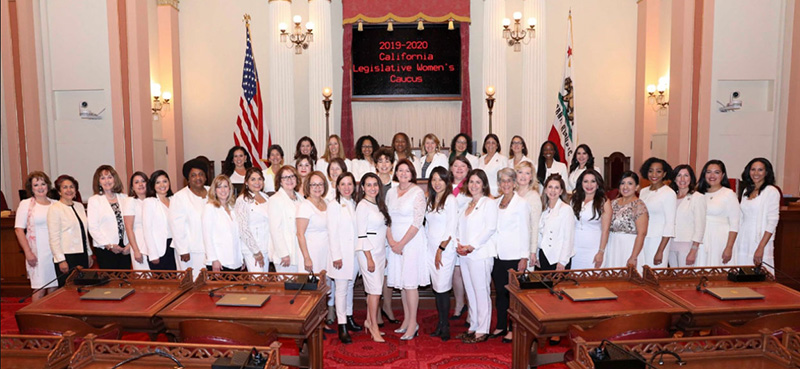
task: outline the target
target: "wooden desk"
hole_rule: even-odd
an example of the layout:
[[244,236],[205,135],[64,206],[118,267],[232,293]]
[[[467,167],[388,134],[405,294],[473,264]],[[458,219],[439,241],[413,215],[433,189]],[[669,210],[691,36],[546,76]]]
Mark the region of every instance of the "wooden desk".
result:
[[792,357],[792,361],[798,366],[800,366],[800,333],[794,331],[790,329],[784,329],[784,333],[782,339],[782,343],[787,349]]
[[120,279],[129,281],[135,292],[121,301],[80,300],[82,293],[73,282],[79,276],[80,270],[74,270],[67,279],[64,287],[53,293],[17,311],[16,315],[31,314],[52,314],[65,315],[79,318],[96,327],[100,327],[109,323],[120,323],[126,331],[148,332],[153,335],[164,330],[163,323],[155,316],[159,311],[193,286],[191,268],[186,271],[142,271],[120,270],[90,270],[96,272],[98,277],[113,279],[105,287],[117,287]]
[[[284,282],[306,274],[284,273],[262,273],[210,272],[204,270],[198,278],[193,289],[182,296],[158,313],[158,317],[162,319],[169,333],[180,336],[179,327],[180,321],[187,319],[212,319],[225,320],[247,325],[261,333],[271,330],[277,331],[278,336],[297,339],[298,347],[302,348],[304,341],[308,343],[309,367],[314,368],[322,368],[322,323],[327,313],[326,299],[329,290],[324,273],[320,274],[316,290],[305,290],[300,292],[293,304],[290,303],[297,290],[284,290]],[[266,293],[271,295],[270,299],[260,308],[242,307],[222,307],[216,306],[217,297],[209,297],[209,291],[218,287],[245,283],[256,283],[266,286],[265,288],[236,286],[217,291],[220,296],[226,293]]]
[[[71,358],[70,369],[89,368],[107,369],[127,359],[158,349],[170,354],[180,361],[184,368],[209,368],[219,358],[232,356],[235,351],[249,351],[254,347],[248,346],[188,344],[176,343],[130,341],[106,340],[98,339],[93,335],[89,335],[86,340],[79,347]],[[155,355],[145,357],[122,366],[126,369],[136,368],[175,367],[174,362],[169,358]],[[268,360],[265,368],[274,369],[281,369],[286,367],[280,364],[279,351],[280,343],[274,343],[268,347],[255,347]]]
[[[555,291],[570,288],[606,287],[619,297],[615,300],[575,302],[566,297],[560,300],[546,289],[521,289],[517,277],[523,273],[510,271],[508,290],[510,291],[510,305],[508,313],[514,324],[513,337],[513,368],[527,368],[533,354],[533,360],[537,359],[538,340],[550,336],[564,335],[572,324],[589,327],[604,319],[621,315],[654,312],[667,312],[672,314],[675,322],[686,310],[658,293],[652,288],[645,285],[636,269],[614,269],[575,270],[559,272],[533,272],[532,274],[556,281]],[[570,278],[576,280],[581,284],[575,287],[572,282],[557,283]],[[548,360],[534,361],[534,365],[541,365]]]
[[[738,266],[713,268],[651,268],[644,266],[644,279],[647,284],[654,287],[658,292],[689,311],[680,320],[678,327],[685,330],[693,330],[711,328],[717,321],[726,321],[733,324],[740,324],[762,315],[786,311],[800,310],[800,292],[775,282],[774,276],[764,269],[768,279],[763,282],[732,282],[727,280],[728,272],[738,270]],[[747,300],[735,300],[723,301],[705,292],[697,291],[697,286],[702,276],[708,278],[707,287],[731,286],[749,287],[765,296],[765,299]]]
[[39,368],[52,369],[57,369],[66,368],[74,351],[73,342],[74,337],[71,331],[63,336],[19,335],[0,335],[0,347],[2,347],[2,355],[0,355],[0,367],[4,368],[19,369]]
[[[784,272],[796,280],[800,280],[800,263],[798,263],[798,255],[800,255],[800,208],[794,207],[781,207],[780,212],[780,220],[776,230],[774,243],[775,247],[775,267],[779,270]],[[791,280],[781,273],[776,272],[776,277],[779,282],[795,289],[800,290],[800,284]]]
[[15,219],[12,215],[8,217],[0,217],[0,276],[4,290],[11,285],[22,287],[28,292],[25,293],[30,293],[30,283],[27,278],[27,274],[25,265],[26,263],[25,257],[16,237],[14,226]]
[[[679,355],[686,364],[679,367],[676,358],[670,355],[663,355],[664,365],[658,365],[658,359],[653,361],[657,368],[688,368],[717,369],[746,368],[751,369],[794,368],[798,367],[786,347],[776,338],[769,333],[749,335],[700,337],[694,338],[637,340],[613,342],[629,351],[640,354],[649,362],[661,350],[669,350]],[[595,365],[588,354],[602,342],[586,342],[581,338],[576,338],[575,343],[576,360],[566,363],[570,369],[594,369]]]

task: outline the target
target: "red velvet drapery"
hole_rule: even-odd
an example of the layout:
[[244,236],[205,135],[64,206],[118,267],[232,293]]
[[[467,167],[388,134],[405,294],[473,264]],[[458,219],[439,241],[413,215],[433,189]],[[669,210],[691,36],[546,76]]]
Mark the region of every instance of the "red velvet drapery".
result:
[[352,68],[352,35],[353,29],[351,25],[344,25],[343,36],[343,57],[344,61],[343,66],[342,93],[341,120],[341,136],[347,157],[354,158],[353,116],[352,113],[352,76],[351,72]]

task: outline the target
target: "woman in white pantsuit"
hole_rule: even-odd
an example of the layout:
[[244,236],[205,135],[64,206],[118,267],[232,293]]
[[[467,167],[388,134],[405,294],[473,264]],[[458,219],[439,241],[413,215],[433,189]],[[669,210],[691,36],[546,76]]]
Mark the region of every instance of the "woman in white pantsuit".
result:
[[640,169],[640,174],[648,179],[651,184],[640,191],[640,198],[645,204],[648,210],[649,221],[648,226],[648,232],[643,245],[644,263],[650,267],[660,266],[665,259],[665,254],[670,238],[674,237],[675,219],[675,214],[677,206],[677,200],[675,192],[663,182],[670,179],[672,168],[664,159],[652,157],[644,162]]
[[468,191],[472,198],[465,211],[459,216],[457,236],[457,252],[461,258],[461,270],[469,305],[469,331],[456,337],[467,343],[474,343],[486,341],[489,337],[492,310],[490,290],[491,273],[496,250],[494,236],[497,225],[497,205],[490,197],[490,191],[489,182],[484,171],[480,169],[473,169],[468,175]]
[[[463,154],[453,158],[450,170],[452,178],[453,189],[452,193],[456,200],[459,214],[466,210],[471,198],[468,193],[467,184],[467,175],[473,168],[471,159],[467,156]],[[456,256],[452,279],[452,287],[455,304],[454,313],[450,319],[455,320],[459,319],[467,312],[468,308],[466,304],[466,295],[460,267],[460,258]],[[457,146],[459,141],[465,140],[466,134],[459,134],[454,140]],[[476,165],[478,158],[473,156]],[[462,145],[466,148],[466,143]]]
[[573,211],[566,202],[566,192],[564,179],[558,174],[553,174],[544,181],[544,192],[542,196],[544,207],[539,226],[539,250],[537,262],[540,270],[559,270],[571,269],[571,260],[574,255],[574,242],[575,220]]
[[585,269],[598,268],[602,266],[604,254],[598,251],[605,249],[608,241],[612,212],[611,203],[605,196],[603,179],[598,172],[591,168],[584,170],[576,180],[576,186],[571,199],[573,212],[576,218],[575,226],[574,247],[575,255],[572,260],[572,269]]
[[670,241],[669,258],[669,267],[681,267],[706,266],[706,254],[702,244],[706,223],[706,200],[703,194],[695,192],[696,176],[690,165],[683,164],[677,166],[673,171],[673,181],[669,186],[676,192],[677,200],[677,205],[675,227],[675,237]]
[[445,168],[437,167],[431,173],[427,188],[428,194],[425,228],[427,243],[427,262],[436,303],[438,318],[437,328],[431,335],[446,341],[450,339],[449,322],[450,298],[449,293],[453,284],[453,273],[456,258],[454,238],[456,230],[458,217],[458,205],[456,197],[452,195],[452,183],[449,173]]
[[270,233],[272,244],[271,258],[277,272],[290,273],[298,273],[298,261],[300,253],[296,235],[296,215],[299,204],[304,200],[299,193],[299,178],[295,167],[286,165],[277,170],[275,176],[275,187],[279,189],[270,199],[270,205],[268,210]]
[[262,191],[264,187],[264,179],[263,172],[258,167],[251,167],[246,172],[244,178],[244,188],[236,200],[235,209],[239,225],[243,256],[248,272],[269,272],[269,267],[270,232],[269,227],[269,197]]
[[719,160],[711,160],[704,165],[696,191],[705,195],[706,201],[706,225],[703,243],[706,254],[706,266],[736,265],[738,261],[734,260],[736,253],[734,249],[739,228],[741,214],[740,207],[736,194],[731,190],[724,163]]
[[780,204],[780,193],[774,185],[775,179],[772,165],[766,158],[755,158],[748,163],[742,174],[741,186],[742,190],[740,207],[742,215],[737,240],[737,264],[744,265],[751,263],[758,266],[763,262],[770,265],[766,266],[772,271],[774,264],[774,235],[779,220]]
[[143,230],[143,203],[146,197],[146,184],[149,179],[145,173],[141,172],[136,172],[130,177],[128,198],[123,207],[123,218],[131,249],[132,270],[150,270]]
[[177,261],[175,255],[174,245],[172,245],[172,233],[169,223],[169,207],[171,202],[172,192],[168,175],[164,170],[158,170],[150,175],[147,186],[147,197],[144,201],[142,209],[143,219],[143,229],[145,245],[149,256],[149,266],[151,270],[177,270]]
[[346,172],[338,177],[335,186],[335,199],[328,203],[327,218],[327,226],[329,238],[329,251],[327,275],[335,281],[335,307],[338,325],[338,333],[340,341],[345,344],[352,343],[348,331],[362,331],[362,327],[356,324],[353,318],[353,293],[354,283],[358,273],[358,262],[356,258],[355,249],[357,240],[356,205],[353,196],[355,188],[355,181],[352,173]]

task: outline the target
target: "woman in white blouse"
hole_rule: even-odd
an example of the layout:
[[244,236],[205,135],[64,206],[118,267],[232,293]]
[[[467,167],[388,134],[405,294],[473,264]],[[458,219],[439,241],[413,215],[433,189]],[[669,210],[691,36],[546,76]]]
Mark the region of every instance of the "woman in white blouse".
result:
[[[345,162],[345,167],[350,167],[350,160],[346,158],[341,138],[338,135],[334,134],[328,137],[325,151],[321,158],[315,163],[315,169],[323,173],[327,173],[328,166],[334,159],[338,158]],[[331,188],[335,184],[335,180],[329,183]],[[329,191],[332,193],[336,191]]]
[[677,205],[675,225],[675,235],[670,242],[668,263],[670,267],[706,266],[705,258],[706,254],[705,250],[701,250],[706,223],[706,199],[702,194],[695,192],[696,178],[693,168],[685,163],[674,168],[673,173],[674,180],[669,186],[676,192],[677,200]]
[[335,183],[335,198],[328,203],[327,218],[327,226],[329,238],[329,251],[327,275],[335,281],[335,304],[339,338],[341,342],[347,344],[352,342],[348,331],[362,331],[362,327],[355,323],[353,312],[354,283],[358,273],[358,263],[355,252],[357,240],[356,209],[356,204],[353,198],[355,187],[355,181],[353,175],[348,172],[340,175]]
[[48,239],[54,262],[56,266],[56,273],[59,279],[59,286],[63,286],[68,272],[78,266],[89,268],[93,266],[92,252],[89,243],[88,222],[85,209],[81,203],[73,200],[78,190],[78,182],[72,177],[68,175],[61,175],[55,182],[55,187],[58,192],[60,199],[51,205],[47,215],[47,227],[49,235]]
[[[455,198],[458,205],[458,213],[460,214],[464,212],[471,199],[467,187],[467,176],[473,168],[471,162],[468,157],[462,154],[453,159],[450,167],[453,185],[452,193]],[[468,310],[466,298],[466,293],[463,281],[460,265],[460,258],[456,257],[452,277],[452,284],[455,303],[454,314],[450,320],[456,320],[461,318]],[[475,162],[477,165],[477,156]]]
[[640,169],[640,173],[643,177],[647,177],[650,182],[650,186],[641,189],[639,197],[646,205],[649,217],[648,232],[644,243],[642,252],[644,256],[645,264],[652,267],[661,265],[665,258],[665,251],[670,239],[675,236],[675,214],[677,206],[677,200],[675,192],[664,182],[671,179],[672,167],[663,159],[652,157],[644,162]]
[[720,266],[728,264],[736,265],[738,261],[733,260],[736,254],[734,247],[738,233],[741,214],[740,207],[736,194],[731,190],[724,163],[719,160],[710,160],[703,167],[696,191],[705,195],[706,201],[706,225],[703,243],[706,254],[706,266]]
[[437,136],[431,133],[425,135],[423,139],[422,156],[415,161],[415,168],[419,175],[419,179],[428,179],[434,168],[439,167],[445,168],[445,171],[449,166],[447,156],[440,152],[440,142]]
[[527,144],[521,136],[517,135],[512,138],[510,145],[508,163],[507,167],[513,169],[522,162],[533,162],[528,156],[528,151]]
[[578,178],[586,169],[593,169],[599,173],[600,169],[595,164],[595,159],[589,146],[585,144],[581,144],[576,149],[569,168],[570,171],[567,183],[567,188],[569,193],[574,192],[577,188]]
[[418,332],[417,312],[419,300],[418,287],[429,285],[430,280],[426,262],[426,243],[424,231],[419,231],[422,227],[425,214],[425,199],[424,192],[416,184],[416,175],[413,163],[409,160],[403,159],[397,163],[395,170],[395,178],[399,184],[388,191],[386,202],[392,220],[392,224],[387,231],[387,239],[391,252],[388,257],[388,286],[402,290],[401,295],[403,303],[404,318],[400,328],[395,330],[395,333],[404,333],[400,340],[412,340]]
[[427,240],[427,262],[432,284],[438,315],[438,322],[436,330],[430,336],[439,337],[444,341],[450,340],[449,318],[450,302],[449,292],[453,283],[453,273],[456,257],[454,241],[458,217],[458,203],[452,193],[452,184],[450,175],[445,168],[437,167],[432,170],[427,188],[428,196],[426,211],[425,231]]
[[362,176],[359,196],[360,200],[356,210],[356,215],[358,242],[356,248],[360,271],[367,296],[367,315],[364,325],[369,331],[374,342],[385,342],[378,328],[378,312],[380,299],[383,291],[384,281],[384,270],[386,262],[385,245],[388,227],[392,222],[385,203],[382,191],[383,186],[378,176],[374,173],[367,172]]
[[737,240],[737,263],[743,265],[751,262],[757,266],[764,262],[771,271],[774,265],[774,234],[779,221],[780,203],[780,194],[775,185],[775,177],[772,165],[766,158],[756,158],[751,160],[745,168],[741,177],[741,211],[742,215]]
[[194,278],[198,277],[206,264],[203,240],[202,214],[208,199],[209,188],[206,183],[208,164],[198,159],[192,159],[183,164],[182,173],[188,184],[171,198],[169,216],[170,222],[169,226],[173,234],[173,244],[179,256],[178,268],[183,271],[192,268]]
[[242,252],[248,272],[269,272],[270,245],[269,208],[269,197],[263,191],[265,181],[262,172],[259,168],[252,167],[245,173],[245,187],[236,200],[235,205],[235,210],[239,224]]
[[151,270],[177,270],[174,248],[172,244],[172,232],[168,220],[170,200],[173,195],[168,174],[162,170],[158,170],[150,176],[147,185],[147,196],[143,204],[143,228],[144,238],[149,257],[149,265]]
[[503,337],[503,342],[512,342],[511,326],[508,321],[509,293],[505,287],[509,282],[508,270],[526,271],[528,265],[530,252],[530,227],[529,218],[531,210],[528,202],[514,191],[516,186],[517,179],[515,169],[503,168],[497,174],[501,196],[496,200],[498,208],[496,238],[497,252],[492,271],[492,278],[495,288],[495,304],[497,319],[497,325],[490,337]]
[[483,155],[479,159],[478,169],[482,169],[488,178],[491,195],[493,197],[497,197],[499,193],[497,181],[497,172],[501,169],[507,166],[508,158],[501,154],[501,149],[499,139],[497,135],[490,133],[485,137],[483,145]]
[[95,172],[93,179],[93,186],[94,195],[89,198],[87,206],[88,228],[95,248],[98,265],[101,269],[131,269],[131,262],[129,256],[130,251],[125,230],[122,212],[122,207],[128,196],[122,194],[123,184],[115,169],[108,165],[101,165]]
[[275,186],[275,172],[284,165],[284,151],[280,145],[272,144],[268,150],[268,158],[269,166],[264,172],[264,187],[263,191],[270,195],[274,193],[277,189]]
[[412,163],[416,161],[416,157],[413,155],[411,147],[413,143],[411,142],[407,134],[403,132],[398,132],[393,136],[392,143],[392,149],[394,152],[394,158],[396,162],[403,159],[407,159],[412,162]]
[[492,310],[490,288],[491,274],[494,258],[497,254],[494,236],[497,225],[497,205],[490,197],[489,182],[485,172],[480,169],[473,169],[468,175],[468,181],[467,186],[471,199],[465,211],[459,215],[457,235],[457,253],[461,258],[461,270],[469,305],[469,330],[455,337],[466,343],[474,343],[486,341],[489,337]]
[[450,147],[449,161],[452,165],[456,157],[463,155],[468,161],[471,168],[478,168],[478,157],[472,154],[472,138],[468,135],[464,133],[460,133],[453,137]]
[[299,139],[296,145],[294,156],[296,162],[300,157],[302,155],[309,156],[312,166],[315,166],[318,159],[318,151],[314,142],[309,136],[304,136]]
[[232,196],[232,185],[228,177],[224,175],[219,175],[213,181],[209,189],[208,202],[205,206],[202,216],[203,236],[204,245],[206,252],[206,262],[209,269],[215,272],[222,271],[237,271],[241,269],[243,264],[243,259],[237,218],[234,209],[235,202]]
[[353,173],[357,181],[360,181],[364,174],[369,173],[375,173],[375,168],[376,164],[372,154],[379,149],[378,143],[372,136],[366,135],[368,136],[363,136],[358,139],[355,146],[355,158],[350,162],[349,171]]
[[287,165],[277,170],[275,176],[275,187],[279,189],[270,199],[268,211],[270,234],[272,241],[272,247],[271,257],[277,272],[290,273],[297,273],[303,265],[298,263],[300,255],[296,234],[296,218],[297,208],[303,199],[299,192],[299,179],[296,169]]
[[568,179],[567,166],[559,160],[561,160],[560,154],[555,143],[551,141],[546,141],[541,146],[539,156],[537,162],[537,178],[541,187],[544,189],[544,181],[552,174],[559,174],[564,179]]
[[123,207],[123,218],[125,225],[126,232],[131,248],[131,261],[133,270],[150,270],[149,263],[143,230],[143,204],[146,197],[148,177],[145,173],[138,171],[130,177],[128,197]]
[[308,193],[305,192],[305,185],[307,182],[311,173],[314,171],[314,165],[312,160],[310,156],[305,155],[301,155],[296,159],[295,166],[297,170],[299,188],[299,192],[303,198],[308,197]]
[[221,174],[228,176],[233,184],[240,185],[244,183],[245,179],[244,179],[247,169],[253,167],[252,161],[250,155],[244,147],[240,146],[233,146],[229,151],[226,158],[222,163],[222,169]]
[[516,186],[517,195],[526,200],[529,206],[530,212],[528,217],[529,221],[529,254],[530,252],[528,269],[532,269],[538,257],[538,231],[540,219],[543,207],[540,193],[538,191],[538,182],[535,177],[535,170],[532,162],[522,162],[515,167],[517,181]]
[[56,271],[54,265],[50,262],[53,258],[50,247],[48,226],[47,222],[48,212],[53,201],[46,196],[51,189],[51,183],[49,178],[44,172],[34,171],[29,174],[25,183],[26,192],[29,198],[21,201],[17,209],[15,220],[15,234],[26,260],[25,266],[32,289],[37,291],[30,297],[35,301],[54,291],[58,285],[56,280]]
[[574,242],[575,220],[573,211],[567,203],[566,198],[565,184],[563,178],[558,174],[552,174],[544,181],[544,192],[542,196],[542,200],[544,207],[539,226],[539,250],[537,262],[540,270],[559,270],[571,269],[571,259],[574,255]]
[[578,186],[575,190],[571,199],[572,208],[576,221],[575,225],[574,248],[575,255],[572,260],[572,269],[585,269],[598,268],[602,266],[604,254],[598,250],[605,250],[608,242],[612,213],[611,202],[606,198],[604,190],[604,183],[601,175],[593,169],[589,168],[578,177]]
[[326,172],[322,172],[326,174],[326,179],[328,184],[329,190],[325,198],[327,202],[335,201],[336,193],[335,189],[337,181],[339,176],[346,172],[348,172],[348,168],[346,163],[343,159],[339,158],[333,158],[326,168]]

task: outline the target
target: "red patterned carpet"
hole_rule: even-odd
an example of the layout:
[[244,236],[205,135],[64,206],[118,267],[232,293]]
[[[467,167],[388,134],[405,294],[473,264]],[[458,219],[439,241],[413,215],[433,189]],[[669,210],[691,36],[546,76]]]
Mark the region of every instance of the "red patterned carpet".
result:
[[[383,329],[387,343],[374,343],[367,334],[362,332],[352,334],[353,343],[348,345],[341,344],[336,334],[329,335],[324,342],[324,368],[385,368],[389,369],[430,368],[440,369],[451,368],[477,369],[510,368],[512,361],[512,344],[502,344],[499,338],[476,344],[465,344],[455,338],[443,343],[438,337],[429,337],[435,327],[437,319],[435,310],[419,310],[419,317],[421,326],[419,336],[412,341],[399,341],[401,335],[393,332],[400,325],[386,324]],[[17,328],[14,313],[28,303],[17,303],[17,299],[3,298],[0,302],[0,333],[17,333]],[[297,349],[292,340],[281,340],[282,346],[281,350],[284,355],[296,355]],[[453,336],[466,330],[463,319],[450,322]],[[127,340],[148,340],[147,334],[132,333],[122,336]],[[542,352],[562,352],[567,350],[564,342],[561,346],[547,347]],[[556,369],[567,368],[562,364],[553,364],[539,367],[543,369]],[[365,311],[356,311],[356,321],[363,322]],[[165,335],[160,335],[158,340],[166,340]]]

